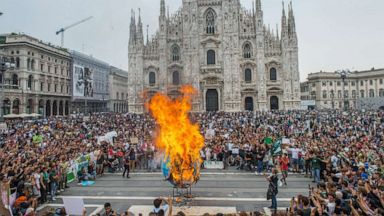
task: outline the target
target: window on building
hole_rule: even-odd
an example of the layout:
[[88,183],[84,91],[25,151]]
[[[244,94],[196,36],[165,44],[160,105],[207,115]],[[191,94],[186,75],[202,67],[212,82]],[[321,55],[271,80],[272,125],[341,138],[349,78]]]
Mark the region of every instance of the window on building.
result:
[[384,89],[379,89],[379,97],[384,97]]
[[348,90],[345,90],[344,93],[344,97],[347,98],[349,97],[349,93]]
[[326,86],[326,82],[322,82],[322,86]]
[[360,90],[360,97],[363,98],[365,97],[365,93],[364,90]]
[[156,82],[156,76],[154,72],[150,72],[149,75],[149,83],[150,85],[154,85]]
[[338,98],[342,98],[342,91],[340,90],[338,90]]
[[48,66],[48,73],[52,72],[51,71],[51,66]]
[[54,73],[57,74],[57,67],[54,68]]
[[31,62],[31,70],[34,71],[35,71],[35,64],[36,64],[34,59],[32,59]]
[[180,84],[180,80],[179,73],[178,71],[174,71],[172,75],[172,84],[175,85],[179,85]]
[[337,86],[341,86],[341,82],[339,81],[337,81]]
[[16,57],[16,68],[20,68],[20,58],[18,57]]
[[30,90],[32,90],[33,78],[33,76],[31,75],[28,76],[27,88]]
[[276,68],[272,67],[271,69],[270,67],[270,80],[272,81],[276,81],[277,79],[277,73]]
[[331,90],[330,93],[330,98],[333,99],[334,97],[334,90]]
[[64,87],[61,83],[60,89],[60,93],[63,93]]
[[244,75],[244,79],[246,83],[248,83],[252,82],[252,73],[251,69],[247,68],[248,69],[245,69]]
[[28,57],[27,62],[27,70],[30,70],[31,68],[31,61]]
[[351,86],[355,86],[355,81],[351,81]]
[[172,60],[175,61],[179,61],[180,57],[180,50],[178,46],[176,45],[175,44],[172,48]]
[[215,14],[213,10],[211,9],[209,9],[206,15],[206,33],[209,34],[215,34]]
[[215,51],[213,50],[208,50],[207,53],[207,64],[210,65],[214,65],[215,63]]
[[61,75],[64,75],[64,68],[61,68]]
[[383,79],[380,79],[379,82],[381,84],[383,84]]
[[48,89],[47,89],[49,93],[51,90],[51,85],[52,84],[48,83]]
[[333,81],[330,81],[329,84],[331,86],[333,86]]
[[44,83],[42,82],[40,82],[40,91],[44,91]]
[[356,97],[356,90],[352,90],[352,98],[355,99]]
[[347,86],[348,86],[348,81],[344,81],[344,85]]
[[364,84],[364,82],[362,81],[360,81],[360,86],[363,86]]
[[373,85],[373,80],[369,80],[370,85]]
[[116,99],[119,100],[119,92],[116,92]]
[[54,87],[54,92],[57,92],[57,84],[55,84]]
[[19,84],[18,75],[17,74],[13,74],[12,79],[12,83],[13,89],[18,89],[19,86],[17,85]]
[[323,99],[325,99],[327,98],[327,91],[325,90],[323,90],[323,95],[322,93]]
[[249,59],[247,58],[251,58],[252,54],[252,48],[250,43],[246,43],[243,48],[243,57]]
[[41,72],[44,72],[44,64],[40,64],[40,68]]
[[66,91],[68,94],[70,89],[69,85],[67,85],[66,90]]
[[369,97],[371,97],[371,98],[375,97],[375,94],[373,89],[370,89],[369,92]]

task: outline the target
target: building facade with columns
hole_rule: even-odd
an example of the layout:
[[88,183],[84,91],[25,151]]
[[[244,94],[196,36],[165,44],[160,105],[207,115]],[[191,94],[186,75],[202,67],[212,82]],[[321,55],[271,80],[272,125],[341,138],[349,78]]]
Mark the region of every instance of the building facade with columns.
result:
[[307,86],[307,88],[302,88],[302,95],[307,97],[301,99],[304,100],[316,100],[316,109],[366,109],[370,110],[375,109],[384,108],[384,69],[376,69],[372,68],[371,70],[359,71],[351,72],[353,73],[347,75],[344,84],[339,74],[332,72],[322,72],[312,73],[308,75],[308,81],[302,84],[302,87]]
[[[128,52],[128,99],[129,111],[137,113],[145,112],[144,103],[158,91],[174,97],[180,94],[179,89],[181,85],[189,84],[194,86],[198,91],[198,95],[194,98],[192,109],[197,112],[210,111],[273,110],[287,110],[300,108],[300,82],[298,62],[298,41],[296,32],[295,19],[291,3],[286,13],[283,5],[281,20],[281,32],[277,28],[273,30],[264,24],[261,0],[256,0],[251,9],[246,9],[240,4],[240,0],[182,0],[182,7],[172,15],[166,14],[165,0],[160,0],[159,28],[151,39],[144,39],[143,26],[139,12],[138,21],[132,11]],[[141,95],[148,95],[144,99]]]
[[123,113],[128,112],[128,102],[127,104],[128,96],[127,90],[128,88],[128,72],[118,68],[111,66],[111,69],[109,79],[110,94],[109,105],[108,104],[109,111]]
[[4,115],[11,114],[19,115],[24,113],[29,114],[37,113],[43,116],[60,115],[69,115],[71,73],[70,69],[71,65],[71,57],[69,52],[65,49],[57,47],[27,35],[23,34],[7,34],[5,35],[0,35],[0,56],[15,64],[15,68],[6,70],[4,74],[0,77],[1,81],[4,85],[2,102]]

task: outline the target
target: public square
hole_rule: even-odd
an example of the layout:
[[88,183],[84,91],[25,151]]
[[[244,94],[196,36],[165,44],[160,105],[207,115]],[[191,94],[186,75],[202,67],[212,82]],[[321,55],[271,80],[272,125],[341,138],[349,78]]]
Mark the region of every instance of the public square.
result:
[[0,216],[287,216],[384,216],[384,28],[380,28],[384,19],[384,1],[280,0],[66,0],[1,0],[0,25]]
[[[159,172],[151,173],[144,171],[131,174],[131,179],[122,178],[120,173],[107,174],[97,180],[95,185],[87,187],[80,186],[75,183],[71,185],[70,189],[60,194],[58,198],[62,196],[72,196],[84,198],[86,205],[97,206],[89,208],[88,212],[98,213],[102,211],[103,206],[105,202],[110,202],[116,211],[122,213],[135,206],[148,206],[152,207],[154,199],[161,196],[164,197],[172,196],[173,188],[171,184],[164,180],[164,176]],[[270,205],[270,201],[266,201],[267,182],[264,176],[256,175],[252,172],[241,171],[231,168],[231,170],[204,170],[200,180],[196,185],[192,187],[192,193],[195,197],[185,206],[192,207],[230,207],[237,212],[245,211],[250,212],[257,210],[263,211]],[[308,195],[309,190],[307,185],[314,185],[309,178],[304,178],[304,175],[298,174],[291,174],[289,178],[287,187],[281,187],[277,198],[279,207],[284,209],[290,206],[290,200],[298,194]],[[204,208],[202,208],[200,213],[204,215]],[[57,203],[62,203],[59,198]]]

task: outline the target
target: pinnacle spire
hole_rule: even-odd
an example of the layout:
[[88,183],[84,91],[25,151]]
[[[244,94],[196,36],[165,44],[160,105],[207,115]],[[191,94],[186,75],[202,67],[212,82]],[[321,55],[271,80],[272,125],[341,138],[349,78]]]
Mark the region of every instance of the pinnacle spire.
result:
[[256,11],[261,11],[262,10],[261,5],[261,0],[256,0]]
[[163,0],[161,0],[160,5],[160,15],[161,17],[165,17],[165,1]]
[[285,10],[285,5],[283,0],[282,2],[282,18],[281,23],[282,27],[281,28],[281,38],[284,39],[284,38],[288,33],[287,24],[287,20]]

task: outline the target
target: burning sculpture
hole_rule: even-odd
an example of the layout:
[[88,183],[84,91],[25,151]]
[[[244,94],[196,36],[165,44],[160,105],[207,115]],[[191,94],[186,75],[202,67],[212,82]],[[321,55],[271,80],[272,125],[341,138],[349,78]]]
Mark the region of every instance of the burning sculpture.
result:
[[165,95],[158,93],[152,97],[151,101],[147,105],[150,111],[157,123],[157,131],[155,139],[156,146],[159,150],[164,151],[165,156],[164,157],[162,167],[163,173],[170,183],[179,188],[185,188],[189,187],[198,181],[200,174],[200,166],[202,161],[200,155],[200,151],[204,145],[204,139],[199,130],[199,125],[191,123],[188,114],[191,109],[191,100],[196,91],[192,86],[182,86],[181,91],[182,95],[174,100]]

